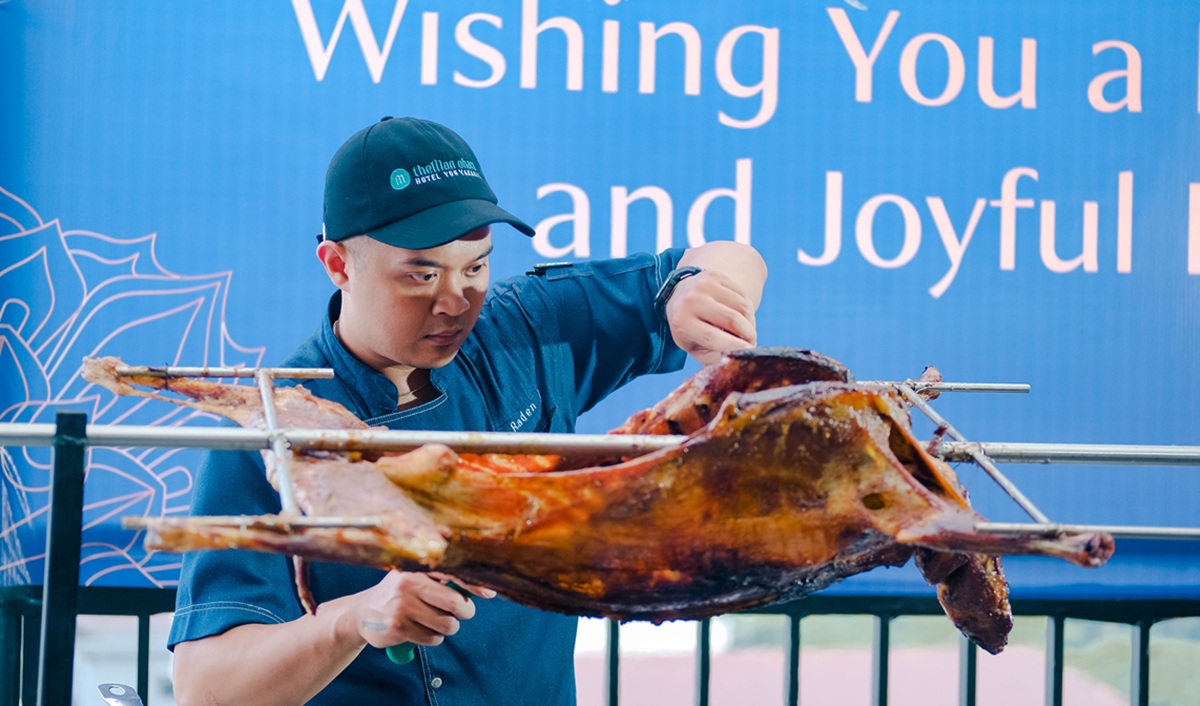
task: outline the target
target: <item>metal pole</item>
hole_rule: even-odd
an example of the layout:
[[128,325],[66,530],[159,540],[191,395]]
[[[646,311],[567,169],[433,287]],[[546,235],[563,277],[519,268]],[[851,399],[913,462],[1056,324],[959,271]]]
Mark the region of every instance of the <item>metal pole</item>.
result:
[[19,702],[20,690],[21,658],[22,654],[21,643],[21,616],[15,604],[18,599],[9,596],[9,587],[0,587],[0,702],[15,704]]
[[890,641],[890,623],[893,617],[885,615],[876,615],[872,653],[873,659],[872,682],[872,705],[877,706],[887,706],[888,699]]
[[795,614],[788,614],[787,656],[785,682],[786,706],[800,706],[800,661],[801,647],[800,616]]
[[711,618],[704,618],[697,623],[698,637],[697,664],[697,706],[709,706],[710,700],[711,665]]
[[149,706],[148,690],[149,676],[150,630],[150,615],[141,613],[138,617],[138,649],[137,662],[138,666],[137,679],[137,690],[142,699],[144,706]]
[[1064,644],[1065,617],[1056,615],[1047,617],[1046,656],[1046,676],[1045,680],[1046,688],[1046,695],[1045,702],[1046,706],[1062,706],[1063,702]]
[[68,706],[71,702],[79,575],[84,469],[86,450],[86,414],[62,411],[57,413],[57,431],[55,439],[43,591],[41,639],[38,684],[38,703],[44,706]]
[[960,636],[959,706],[976,706],[977,696],[977,648],[976,644],[964,636]]
[[619,689],[620,625],[618,621],[609,618],[608,622],[607,657],[607,678],[606,703],[610,706],[619,706]]
[[1131,656],[1131,679],[1130,698],[1132,706],[1149,706],[1150,700],[1150,631],[1153,624],[1153,620],[1139,620],[1133,627],[1133,632]]

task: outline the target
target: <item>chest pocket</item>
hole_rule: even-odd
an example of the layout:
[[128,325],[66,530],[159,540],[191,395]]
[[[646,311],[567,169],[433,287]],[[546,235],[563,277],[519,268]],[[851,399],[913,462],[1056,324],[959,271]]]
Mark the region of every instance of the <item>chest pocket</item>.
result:
[[498,431],[509,432],[542,432],[547,430],[554,410],[545,408],[539,391],[535,389],[532,393],[517,396],[518,403],[510,406],[503,411],[505,417],[497,427]]

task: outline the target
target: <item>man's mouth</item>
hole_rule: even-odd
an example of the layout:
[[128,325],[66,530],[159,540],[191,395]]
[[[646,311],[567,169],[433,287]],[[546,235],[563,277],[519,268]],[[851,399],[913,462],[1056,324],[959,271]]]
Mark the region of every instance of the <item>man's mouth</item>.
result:
[[462,328],[455,328],[427,335],[426,338],[436,345],[445,346],[454,344],[460,337]]

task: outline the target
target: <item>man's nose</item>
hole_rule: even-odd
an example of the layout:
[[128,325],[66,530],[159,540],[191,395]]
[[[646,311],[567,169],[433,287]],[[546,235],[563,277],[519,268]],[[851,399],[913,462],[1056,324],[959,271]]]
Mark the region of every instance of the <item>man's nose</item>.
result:
[[470,309],[470,301],[467,296],[467,287],[464,282],[447,279],[438,292],[434,302],[433,313],[451,316],[460,316]]

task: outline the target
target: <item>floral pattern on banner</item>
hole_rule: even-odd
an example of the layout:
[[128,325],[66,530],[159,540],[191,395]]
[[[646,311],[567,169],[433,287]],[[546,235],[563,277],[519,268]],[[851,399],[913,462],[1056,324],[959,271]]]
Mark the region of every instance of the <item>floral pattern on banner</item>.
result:
[[[85,355],[116,355],[133,364],[164,365],[257,366],[265,349],[238,346],[227,334],[224,312],[232,271],[195,275],[176,274],[164,268],[155,255],[156,234],[125,240],[93,232],[61,229],[58,220],[47,221],[18,196],[0,188],[0,395],[0,423],[53,423],[58,410],[86,411],[89,424],[122,424],[160,426],[216,426],[215,416],[142,398],[119,397],[80,378],[79,367]],[[200,450],[87,447],[80,576],[81,585],[163,587],[177,584],[180,556],[143,550],[142,533],[121,530],[120,518],[183,515],[188,511],[193,472]],[[52,451],[49,446],[0,447],[0,585],[37,585],[43,581]]]

